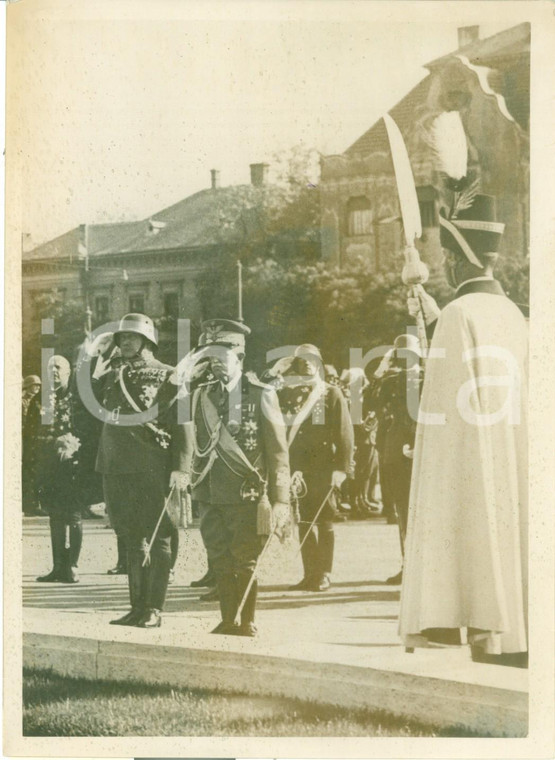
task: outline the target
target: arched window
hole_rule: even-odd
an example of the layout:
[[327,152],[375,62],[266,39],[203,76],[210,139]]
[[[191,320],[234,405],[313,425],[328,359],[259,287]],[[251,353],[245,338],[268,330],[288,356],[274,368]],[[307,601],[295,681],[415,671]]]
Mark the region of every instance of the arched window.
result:
[[348,236],[356,236],[372,234],[373,214],[370,202],[366,196],[357,196],[349,199],[347,206],[347,232]]

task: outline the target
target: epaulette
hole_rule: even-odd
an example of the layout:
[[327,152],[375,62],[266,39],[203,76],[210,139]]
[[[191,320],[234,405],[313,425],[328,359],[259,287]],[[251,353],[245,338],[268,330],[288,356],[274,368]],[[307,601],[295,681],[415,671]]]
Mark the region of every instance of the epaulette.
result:
[[263,388],[269,390],[274,390],[274,388],[271,384],[265,383],[259,379],[255,373],[251,371],[244,373],[245,379],[251,384],[255,386]]
[[219,382],[218,380],[214,379],[203,383],[199,383],[196,387],[198,389],[202,388],[207,387],[216,383]]

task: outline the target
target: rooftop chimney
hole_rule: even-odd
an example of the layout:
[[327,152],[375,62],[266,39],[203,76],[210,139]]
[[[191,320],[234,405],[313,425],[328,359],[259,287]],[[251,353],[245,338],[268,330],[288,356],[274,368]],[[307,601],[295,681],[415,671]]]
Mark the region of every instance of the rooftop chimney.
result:
[[257,187],[263,186],[267,180],[267,176],[269,165],[265,163],[254,163],[250,164],[251,184]]
[[211,175],[211,187],[213,190],[219,188],[220,186],[220,171],[215,169],[211,169],[210,171]]
[[457,31],[458,33],[458,45],[459,49],[465,47],[470,44],[479,40],[479,28],[478,24],[473,26],[459,27]]

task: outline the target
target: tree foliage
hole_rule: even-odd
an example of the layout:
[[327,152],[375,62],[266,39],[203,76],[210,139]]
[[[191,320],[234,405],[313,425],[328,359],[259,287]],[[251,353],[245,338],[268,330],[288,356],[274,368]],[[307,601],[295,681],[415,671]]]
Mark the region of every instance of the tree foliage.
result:
[[[56,354],[60,354],[73,361],[77,348],[83,341],[85,337],[86,313],[83,301],[79,299],[67,299],[58,291],[50,291],[42,294],[35,299],[34,304],[35,313],[30,334],[23,347],[23,374],[37,373],[41,365],[41,348],[52,348]],[[42,319],[53,319],[54,332],[50,334],[41,334]]]

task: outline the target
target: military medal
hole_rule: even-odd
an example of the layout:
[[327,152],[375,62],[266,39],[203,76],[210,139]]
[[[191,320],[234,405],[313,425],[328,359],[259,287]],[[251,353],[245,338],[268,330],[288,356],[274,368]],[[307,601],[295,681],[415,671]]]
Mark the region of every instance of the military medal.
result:
[[261,483],[253,478],[247,478],[242,483],[240,491],[241,500],[248,502],[258,502],[263,492]]

